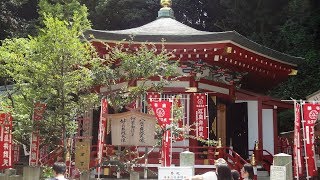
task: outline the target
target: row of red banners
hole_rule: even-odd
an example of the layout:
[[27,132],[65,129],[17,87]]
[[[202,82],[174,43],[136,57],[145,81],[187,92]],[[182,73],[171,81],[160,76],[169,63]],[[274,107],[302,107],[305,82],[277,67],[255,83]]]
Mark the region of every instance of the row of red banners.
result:
[[13,143],[12,138],[12,118],[11,114],[7,113],[0,113],[0,169],[2,169],[11,168],[13,164],[19,162],[20,146],[15,143]]
[[[182,106],[180,100],[174,99],[171,101],[167,100],[163,100],[160,98],[160,94],[152,93],[148,93],[147,98],[148,104],[151,104],[152,109],[157,119],[160,126],[164,131],[162,142],[161,158],[162,166],[171,166],[170,154],[171,148],[171,133],[167,126],[171,124],[171,119],[174,116],[171,114],[173,105]],[[196,136],[200,138],[207,139],[208,137],[208,115],[207,98],[207,94],[194,94],[192,99],[193,103],[193,107],[192,109],[195,116],[196,130]],[[181,120],[177,123],[182,127],[183,122]],[[178,140],[184,139],[179,136]]]
[[[172,101],[162,100],[159,93],[147,93],[146,100],[147,98],[147,103],[151,106],[148,106],[148,113],[153,114],[156,116],[159,125],[164,131],[162,143],[161,161],[163,166],[170,166],[171,164],[169,157],[170,157],[171,139],[171,131],[167,130],[167,126],[171,124],[172,113],[172,108],[175,104],[180,107],[183,105],[179,99],[175,99]],[[207,98],[207,94],[193,94],[193,106],[192,110],[196,117],[195,119],[196,123],[196,136],[204,139],[208,139],[208,121]],[[101,108],[98,137],[98,163],[101,163],[105,135],[106,133],[107,135],[106,128],[108,125],[108,120],[102,115],[107,114],[108,110],[107,100],[103,98],[101,101]],[[183,120],[178,121],[179,127],[183,127]],[[181,141],[183,139],[182,135],[176,138]]]
[[[304,167],[303,160],[305,161],[305,166],[307,173],[308,178],[318,175],[315,157],[314,139],[315,141],[314,132],[314,127],[320,111],[320,104],[305,103],[301,104],[295,101],[294,109],[295,111],[295,115],[294,146],[293,154],[294,158],[294,174],[297,179],[303,176],[303,171]],[[303,137],[304,149],[302,149],[301,142],[301,136],[300,134],[301,124],[302,122],[303,133]],[[303,154],[305,155],[304,160],[303,158]]]

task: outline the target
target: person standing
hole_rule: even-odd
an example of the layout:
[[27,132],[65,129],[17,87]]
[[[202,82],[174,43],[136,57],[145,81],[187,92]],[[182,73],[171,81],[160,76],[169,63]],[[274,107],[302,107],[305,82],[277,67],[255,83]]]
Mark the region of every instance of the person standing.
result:
[[217,172],[216,170],[217,179],[220,180],[232,180],[231,170],[229,166],[226,164],[221,164],[217,166]]
[[54,178],[49,179],[51,180],[68,180],[65,177],[66,168],[67,168],[65,163],[63,162],[55,162],[53,165],[52,170],[53,168],[54,174]]
[[240,174],[237,170],[233,169],[232,168],[231,172],[233,179],[234,180],[239,180],[240,178]]
[[253,167],[250,163],[246,163],[248,164],[245,164],[241,170],[241,177],[245,180],[254,180],[254,171]]

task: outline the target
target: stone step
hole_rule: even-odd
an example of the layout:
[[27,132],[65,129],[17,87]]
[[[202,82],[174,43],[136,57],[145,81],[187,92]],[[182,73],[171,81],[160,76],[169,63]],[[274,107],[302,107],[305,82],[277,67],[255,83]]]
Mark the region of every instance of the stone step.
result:
[[257,171],[257,176],[260,177],[269,177],[269,172],[267,171]]
[[270,177],[257,177],[257,180],[270,180]]

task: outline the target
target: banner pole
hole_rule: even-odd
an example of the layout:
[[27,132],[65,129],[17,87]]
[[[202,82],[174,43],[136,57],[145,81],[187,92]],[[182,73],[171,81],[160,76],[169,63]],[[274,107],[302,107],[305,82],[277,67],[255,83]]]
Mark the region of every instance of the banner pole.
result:
[[297,124],[298,123],[300,124],[299,118],[297,112],[297,101],[294,101],[294,111],[295,115],[294,130],[294,136],[297,136],[293,138],[295,138],[294,145],[294,155],[295,175],[297,180],[299,180],[299,161],[300,157],[298,152],[299,150],[299,145],[300,137],[299,139],[300,133],[300,129]]
[[209,102],[208,93],[205,93],[206,97],[206,103],[207,101],[206,106],[206,111],[207,115],[206,113],[207,125],[207,131],[208,137],[207,138],[208,142],[208,146],[209,146],[210,136],[209,137],[210,130],[209,129],[210,125],[209,120],[209,109],[208,108],[209,104],[208,100]]
[[306,156],[307,155],[306,148],[306,140],[305,125],[304,114],[303,109],[303,105],[306,103],[301,100],[300,101],[301,107],[300,105],[301,111],[302,124],[303,128],[303,134],[304,150],[304,156],[306,171],[307,179],[310,179],[308,169],[308,162],[307,162],[308,160]]
[[173,115],[174,101],[174,96],[173,96],[169,99],[169,103],[171,100],[172,105],[171,106],[171,114],[170,129],[170,166],[171,168],[172,160],[172,146],[173,138],[172,133],[173,135],[172,131],[172,127],[173,123],[172,124],[173,119]]

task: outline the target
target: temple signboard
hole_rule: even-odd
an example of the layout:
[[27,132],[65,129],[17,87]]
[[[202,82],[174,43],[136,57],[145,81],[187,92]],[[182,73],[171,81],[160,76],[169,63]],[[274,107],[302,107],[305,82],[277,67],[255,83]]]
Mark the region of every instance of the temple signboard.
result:
[[156,142],[154,137],[155,133],[155,128],[156,120],[155,116],[133,111],[128,112],[115,114],[108,114],[107,118],[111,121],[112,145],[116,145],[147,146],[153,146]]
[[316,92],[308,96],[307,95],[307,100],[310,101],[320,101],[320,90]]

